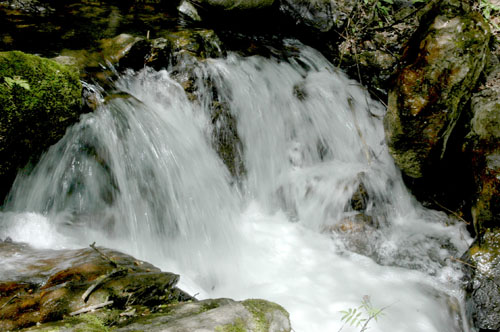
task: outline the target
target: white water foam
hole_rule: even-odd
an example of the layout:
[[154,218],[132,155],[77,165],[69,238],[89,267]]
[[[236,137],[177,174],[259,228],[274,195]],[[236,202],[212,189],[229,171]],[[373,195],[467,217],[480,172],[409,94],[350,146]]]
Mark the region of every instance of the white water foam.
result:
[[[465,250],[471,241],[463,227],[441,213],[424,209],[407,193],[384,143],[382,123],[383,107],[370,99],[364,89],[340,73],[317,52],[291,41],[287,46],[297,51],[284,60],[229,55],[227,59],[209,59],[186,71],[196,76],[197,100],[190,101],[181,87],[166,71],[155,72],[148,69],[121,77],[116,87],[130,96],[112,99],[93,114],[86,115],[48,152],[30,175],[18,177],[4,212],[0,236],[42,247],[86,246],[93,242],[129,253],[167,270],[181,274],[181,288],[201,297],[265,298],[283,305],[291,314],[292,325],[297,332],[338,331],[342,326],[340,311],[360,305],[363,296],[368,295],[376,307],[385,309],[380,321],[370,323],[370,331],[399,332],[451,332],[469,330],[463,314],[459,269],[448,258]],[[246,173],[232,179],[214,147],[217,142],[214,126],[228,126],[232,118],[236,123]],[[351,198],[362,183],[368,195],[362,212],[350,207]],[[225,107],[226,119],[213,125],[213,106],[215,102]],[[360,330],[345,325],[343,332]],[[355,216],[363,214],[365,222],[356,221]]]

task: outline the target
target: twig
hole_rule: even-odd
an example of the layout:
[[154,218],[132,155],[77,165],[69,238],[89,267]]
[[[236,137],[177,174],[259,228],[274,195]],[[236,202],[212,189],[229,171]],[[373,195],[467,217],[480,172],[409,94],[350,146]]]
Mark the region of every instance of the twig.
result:
[[471,264],[460,259],[456,258],[452,256],[450,256],[449,259],[453,261],[455,261],[468,266],[472,268],[477,270],[477,267]]
[[457,213],[447,208],[434,199],[433,198],[433,202],[441,208],[452,214],[456,217],[462,221],[467,225],[470,225],[470,222],[469,222],[462,217]]
[[121,268],[120,269],[114,270],[109,273],[108,274],[99,276],[95,281],[85,292],[81,297],[84,302],[88,302],[87,301],[92,292],[105,282],[105,280],[120,274],[126,271],[125,269]]
[[96,251],[103,259],[108,261],[113,267],[119,267],[118,263],[114,260],[105,254],[101,251],[95,246],[95,242],[91,244],[90,247]]
[[106,306],[113,304],[113,301],[107,301],[102,303],[101,303],[83,308],[79,310],[72,312],[68,315],[72,316],[78,315],[80,314],[89,312]]
[[15,298],[19,297],[19,293],[17,294],[16,294],[12,297],[6,302],[4,303],[0,309],[2,309],[7,305],[12,302]]

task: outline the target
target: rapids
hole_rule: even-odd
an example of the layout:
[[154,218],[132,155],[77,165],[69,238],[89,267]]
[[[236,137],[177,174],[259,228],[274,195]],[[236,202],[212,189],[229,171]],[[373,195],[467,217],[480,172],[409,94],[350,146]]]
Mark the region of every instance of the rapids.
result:
[[[472,241],[463,226],[442,213],[425,209],[409,194],[385,144],[382,121],[385,110],[381,104],[372,100],[364,88],[334,67],[318,52],[295,41],[285,41],[286,55],[269,57],[246,56],[230,53],[224,58],[206,60],[160,71],[149,69],[123,74],[115,83],[117,93],[109,96],[95,112],[81,116],[80,122],[68,130],[64,138],[51,148],[31,172],[19,174],[0,217],[0,238],[10,237],[38,248],[62,249],[88,246],[92,242],[122,251],[181,275],[180,287],[198,297],[264,298],[279,303],[290,312],[292,325],[296,332],[340,331],[359,331],[359,327],[343,326],[341,310],[358,307],[365,295],[369,296],[374,306],[385,310],[379,320],[370,322],[370,332],[443,332],[470,331],[463,312],[460,267],[450,258],[460,256]],[[240,174],[232,174],[217,152],[222,133],[232,133],[234,157],[244,165]],[[12,276],[21,257],[4,258],[0,277]],[[353,208],[352,198],[361,187],[365,192],[362,212]],[[191,77],[195,88],[189,96],[178,82],[179,77]],[[214,104],[219,108],[219,117],[214,116]]]

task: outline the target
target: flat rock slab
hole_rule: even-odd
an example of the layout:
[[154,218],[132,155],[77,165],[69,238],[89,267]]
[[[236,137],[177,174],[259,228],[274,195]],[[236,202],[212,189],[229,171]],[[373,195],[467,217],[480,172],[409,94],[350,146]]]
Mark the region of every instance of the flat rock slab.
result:
[[37,250],[23,244],[0,242],[0,255],[6,267],[0,274],[0,330],[8,330],[30,326],[38,323],[58,320],[68,315],[87,312],[92,308],[104,307],[123,308],[132,305],[153,305],[192,298],[175,287],[179,279],[178,275],[161,271],[152,265],[116,251],[102,248],[73,250]]

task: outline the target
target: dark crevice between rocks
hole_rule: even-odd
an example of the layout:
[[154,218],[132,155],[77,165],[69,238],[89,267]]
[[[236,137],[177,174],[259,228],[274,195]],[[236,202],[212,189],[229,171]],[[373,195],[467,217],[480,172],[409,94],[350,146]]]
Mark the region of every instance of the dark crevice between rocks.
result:
[[467,224],[467,229],[473,237],[476,235],[472,221],[471,208],[474,196],[475,186],[475,180],[473,175],[472,162],[472,153],[463,146],[470,129],[471,114],[466,110],[470,109],[470,102],[464,108],[462,114],[449,138],[445,153],[441,155],[442,148],[442,143],[429,158],[432,162],[426,165],[423,171],[426,175],[421,178],[413,178],[403,173],[403,179],[406,185],[419,202],[428,208],[443,211],[452,216],[459,218]]

